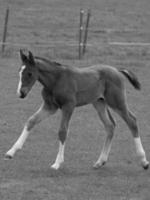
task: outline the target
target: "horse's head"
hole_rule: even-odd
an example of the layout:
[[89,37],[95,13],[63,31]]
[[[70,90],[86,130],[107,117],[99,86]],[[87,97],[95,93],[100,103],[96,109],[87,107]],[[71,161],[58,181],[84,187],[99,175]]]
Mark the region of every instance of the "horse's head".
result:
[[22,63],[21,70],[20,68],[19,75],[19,82],[17,92],[20,98],[25,98],[31,89],[38,77],[38,70],[37,70],[33,54],[32,54],[29,50],[28,55],[25,55],[21,49],[20,51],[20,56]]

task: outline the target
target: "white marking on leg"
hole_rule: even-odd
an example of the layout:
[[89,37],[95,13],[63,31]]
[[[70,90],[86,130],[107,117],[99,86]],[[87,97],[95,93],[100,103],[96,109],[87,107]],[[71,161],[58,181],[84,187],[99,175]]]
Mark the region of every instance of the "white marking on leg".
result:
[[57,170],[61,167],[60,166],[64,161],[64,156],[65,142],[63,145],[60,141],[59,143],[59,149],[55,162],[55,163],[50,167],[56,170]]
[[20,149],[22,149],[23,145],[25,142],[29,134],[29,131],[28,131],[26,126],[25,126],[21,135],[16,142],[12,147],[6,154],[7,156],[12,157],[14,156],[16,152]]
[[62,107],[61,112],[62,110],[62,115],[59,131],[58,133],[59,137],[59,148],[57,156],[55,162],[51,167],[56,170],[60,168],[61,165],[64,161],[64,154],[65,146],[65,142],[67,135],[69,124],[70,119],[74,109],[74,103],[69,103]]
[[114,134],[115,122],[110,113],[105,104],[101,104],[99,103],[94,105],[98,113],[100,118],[104,124],[107,135],[106,138],[105,143],[104,143],[102,151],[98,159],[94,165],[94,168],[98,168],[105,164],[107,162],[108,158],[111,148],[113,136]]
[[6,158],[9,157],[7,158],[12,158],[15,154],[17,151],[18,150],[22,148],[31,130],[35,125],[39,123],[43,120],[49,116],[49,112],[47,112],[44,108],[44,104],[42,104],[42,105],[37,112],[30,117],[22,132],[20,136],[16,142],[12,147],[6,154]]
[[149,162],[147,161],[145,152],[142,145],[140,137],[136,137],[138,138],[134,138],[135,145],[136,151],[136,152],[138,156],[141,160],[142,165],[144,166],[149,164]]
[[20,95],[20,91],[22,86],[22,73],[26,67],[27,66],[23,65],[19,73],[19,81],[17,90],[17,94]]
[[108,156],[110,152],[111,148],[111,141],[109,140],[107,140],[103,149],[102,153],[100,157],[101,162],[106,162],[108,160]]
[[108,158],[111,148],[112,141],[109,137],[105,140],[107,141],[105,142],[101,153],[97,161],[94,165],[94,168],[97,168],[103,165],[107,162]]

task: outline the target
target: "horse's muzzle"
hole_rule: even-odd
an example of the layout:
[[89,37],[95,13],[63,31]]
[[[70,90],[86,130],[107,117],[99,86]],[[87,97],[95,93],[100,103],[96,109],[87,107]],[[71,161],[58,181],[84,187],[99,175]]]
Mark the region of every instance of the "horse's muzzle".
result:
[[23,99],[24,97],[25,99],[26,95],[25,93],[21,91],[19,95],[19,97]]

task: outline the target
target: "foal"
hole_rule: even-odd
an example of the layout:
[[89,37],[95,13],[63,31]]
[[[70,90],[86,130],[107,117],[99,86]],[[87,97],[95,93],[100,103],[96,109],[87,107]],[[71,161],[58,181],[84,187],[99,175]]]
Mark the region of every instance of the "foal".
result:
[[126,100],[126,96],[123,75],[127,77],[130,82],[136,89],[140,89],[140,84],[134,74],[126,70],[118,70],[114,67],[102,65],[97,65],[86,68],[76,68],[62,65],[40,57],[34,57],[30,50],[27,56],[21,49],[20,51],[20,55],[22,62],[22,66],[19,73],[19,82],[17,91],[20,98],[25,98],[37,80],[43,85],[42,95],[43,99],[43,103],[37,112],[30,117],[26,123],[22,132],[22,133],[16,142],[6,154],[6,158],[12,158],[18,150],[22,148],[32,128],[37,124],[54,113],[59,109],[61,110],[62,116],[58,134],[59,138],[59,150],[55,162],[51,167],[54,169],[59,169],[64,160],[64,156],[65,142],[67,135],[68,128],[71,117],[75,107],[87,104],[92,104],[97,112],[106,129],[107,135],[102,151],[97,161],[93,167],[98,168],[106,163],[111,148],[111,144],[114,133],[115,126],[115,122],[110,112],[109,107],[116,111],[121,116],[128,126],[133,136],[135,145],[136,152],[144,169],[148,169],[149,163],[146,158],[145,152],[143,148],[139,134],[135,116],[131,112],[128,108]]

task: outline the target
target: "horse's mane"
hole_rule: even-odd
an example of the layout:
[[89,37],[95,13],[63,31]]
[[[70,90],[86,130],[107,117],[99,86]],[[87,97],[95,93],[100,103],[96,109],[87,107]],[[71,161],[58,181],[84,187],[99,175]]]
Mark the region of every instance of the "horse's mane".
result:
[[33,58],[40,60],[41,60],[48,63],[49,64],[58,66],[62,66],[63,65],[55,61],[52,61],[47,58],[39,57],[40,56],[36,56]]
[[73,67],[66,65],[61,64],[55,61],[52,61],[47,58],[45,58],[38,56],[33,57],[35,58],[35,62],[36,60],[37,62],[43,64],[41,65],[39,64],[38,66],[40,71],[52,72],[53,70],[53,72],[55,71],[59,72],[57,71],[61,71],[67,68],[69,69],[73,69]]
[[38,57],[40,56],[35,56],[34,58],[36,59],[34,60],[40,63],[41,62],[45,64],[43,65],[37,65],[39,66],[39,70],[42,71],[51,72],[52,71],[59,70],[63,69],[63,65],[57,62],[49,60],[48,58]]

